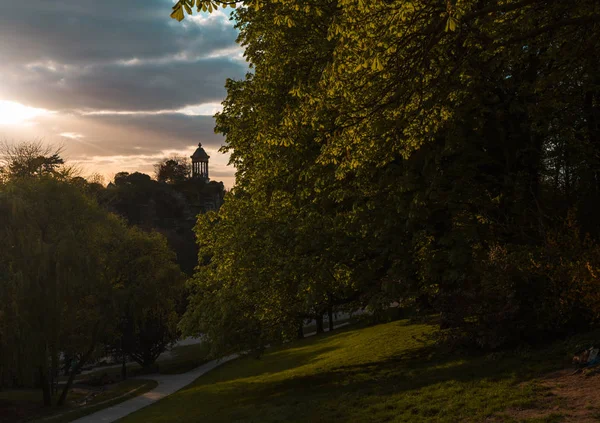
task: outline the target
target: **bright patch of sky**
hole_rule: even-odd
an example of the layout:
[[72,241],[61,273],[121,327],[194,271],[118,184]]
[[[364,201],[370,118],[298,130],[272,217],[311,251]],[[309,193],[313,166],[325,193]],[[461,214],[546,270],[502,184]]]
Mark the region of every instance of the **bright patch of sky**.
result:
[[203,104],[187,106],[183,108],[175,110],[138,111],[132,110],[101,110],[81,111],[77,112],[83,115],[96,116],[107,115],[145,115],[150,116],[155,115],[182,114],[190,116],[212,116],[221,111],[222,109],[222,105],[218,103],[205,103]]
[[85,138],[85,136],[81,134],[77,133],[69,132],[64,132],[59,134],[62,137],[72,139],[76,139]]
[[0,100],[0,125],[11,125],[32,124],[35,122],[35,118],[41,116],[46,116],[52,114],[53,112],[45,109],[30,107],[16,102]]

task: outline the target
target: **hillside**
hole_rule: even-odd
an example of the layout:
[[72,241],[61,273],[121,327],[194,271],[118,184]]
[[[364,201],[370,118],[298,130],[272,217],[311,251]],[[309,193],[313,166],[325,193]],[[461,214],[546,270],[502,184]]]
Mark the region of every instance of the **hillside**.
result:
[[[393,421],[397,422],[518,421],[540,422],[562,421],[569,412],[560,397],[552,394],[552,388],[545,379],[548,372],[562,367],[572,345],[563,344],[541,351],[498,353],[472,357],[444,354],[429,348],[427,342],[418,341],[434,329],[430,326],[399,321],[366,328],[348,328],[337,333],[304,340],[269,351],[261,359],[245,358],[231,362],[200,378],[195,383],[164,400],[124,419],[124,423],[147,422],[230,422],[234,421],[255,422],[374,422]],[[595,405],[587,404],[586,414],[595,414]]]

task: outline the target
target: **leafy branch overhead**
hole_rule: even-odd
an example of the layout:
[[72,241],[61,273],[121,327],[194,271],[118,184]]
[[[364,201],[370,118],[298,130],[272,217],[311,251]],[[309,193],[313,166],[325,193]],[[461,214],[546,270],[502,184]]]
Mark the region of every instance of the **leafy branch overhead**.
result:
[[[206,12],[211,13],[221,7],[225,8],[228,7],[236,8],[238,3],[242,3],[257,10],[261,9],[267,2],[259,0],[249,0],[244,2],[232,1],[193,0],[192,0],[179,0],[173,7],[173,11],[170,17],[181,22],[185,17],[184,11],[191,16],[193,13],[193,7],[196,7],[197,12]],[[454,4],[451,0],[447,0],[445,5],[446,19],[445,31],[456,31],[460,19],[464,12],[467,1],[455,0]],[[410,2],[405,6],[409,9],[415,10],[417,8]],[[359,1],[360,6],[366,8],[368,2]],[[301,7],[308,10],[312,9],[310,4],[306,4]],[[301,6],[294,3],[295,10],[299,10]],[[285,1],[279,1],[279,3],[285,4]],[[341,2],[342,7],[345,2]]]
[[217,1],[195,0],[179,0],[173,7],[173,11],[171,14],[171,18],[181,21],[185,18],[184,10],[190,15],[194,14],[192,8],[196,7],[198,12],[206,12],[211,13],[219,7],[225,8],[229,6],[235,8],[237,2],[233,1]]

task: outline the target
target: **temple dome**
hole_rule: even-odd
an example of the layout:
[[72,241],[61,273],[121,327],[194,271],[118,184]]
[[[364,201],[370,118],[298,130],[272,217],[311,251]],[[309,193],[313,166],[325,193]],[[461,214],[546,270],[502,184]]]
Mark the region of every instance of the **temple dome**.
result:
[[202,147],[202,146],[201,142],[200,144],[199,142],[198,147],[191,157],[192,161],[198,161],[207,160],[210,158],[209,157],[206,152]]

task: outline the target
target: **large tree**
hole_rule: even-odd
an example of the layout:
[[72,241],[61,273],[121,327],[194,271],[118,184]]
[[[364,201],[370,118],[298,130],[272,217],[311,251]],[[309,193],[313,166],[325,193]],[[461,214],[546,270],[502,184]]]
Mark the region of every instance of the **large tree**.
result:
[[175,262],[175,255],[168,247],[165,237],[155,232],[145,232],[137,228],[129,228],[124,234],[118,247],[112,264],[115,269],[115,282],[119,288],[115,296],[119,306],[118,325],[115,338],[110,344],[116,356],[123,358],[131,358],[144,367],[149,367],[168,346],[178,339],[177,324],[183,299],[183,275],[179,267]]
[[3,247],[0,262],[1,266],[3,300],[1,306],[4,346],[1,356],[10,360],[2,365],[13,379],[26,384],[34,377],[43,388],[45,405],[51,405],[51,382],[58,373],[61,354],[77,359],[59,402],[63,403],[74,375],[96,352],[114,321],[116,284],[112,274],[111,254],[123,226],[121,222],[104,211],[75,186],[52,178],[42,176],[38,178],[21,178],[10,182],[0,188],[0,214],[3,224],[0,230],[0,239]]
[[[216,220],[199,222],[203,264],[196,279],[199,293],[223,294],[220,318],[210,319],[200,306],[187,311],[204,328],[236,321],[227,305],[245,301],[258,328],[279,325],[270,338],[288,331],[288,311],[304,300],[308,304],[323,296],[343,302],[358,299],[375,307],[398,301],[440,311],[444,327],[473,328],[475,341],[490,347],[526,335],[567,328],[595,317],[597,311],[581,306],[572,294],[582,287],[569,281],[600,282],[570,251],[582,251],[580,237],[562,237],[555,250],[556,236],[571,208],[577,225],[568,226],[598,239],[600,220],[594,212],[598,206],[600,110],[598,59],[600,47],[600,4],[591,0],[570,3],[544,0],[483,1],[370,1],[354,0],[310,2],[253,0],[245,2],[233,13],[252,72],[242,81],[228,81],[223,112],[217,115],[217,131],[226,135],[226,147],[236,168],[236,185]],[[211,9],[231,2],[181,1],[174,6],[173,17],[180,20],[190,5]],[[587,248],[590,269],[597,265],[592,240]],[[564,268],[552,267],[556,251],[563,251]],[[268,287],[269,295],[245,297],[262,285]],[[506,269],[502,274],[494,272],[494,263]],[[220,235],[213,243],[208,232]]]

